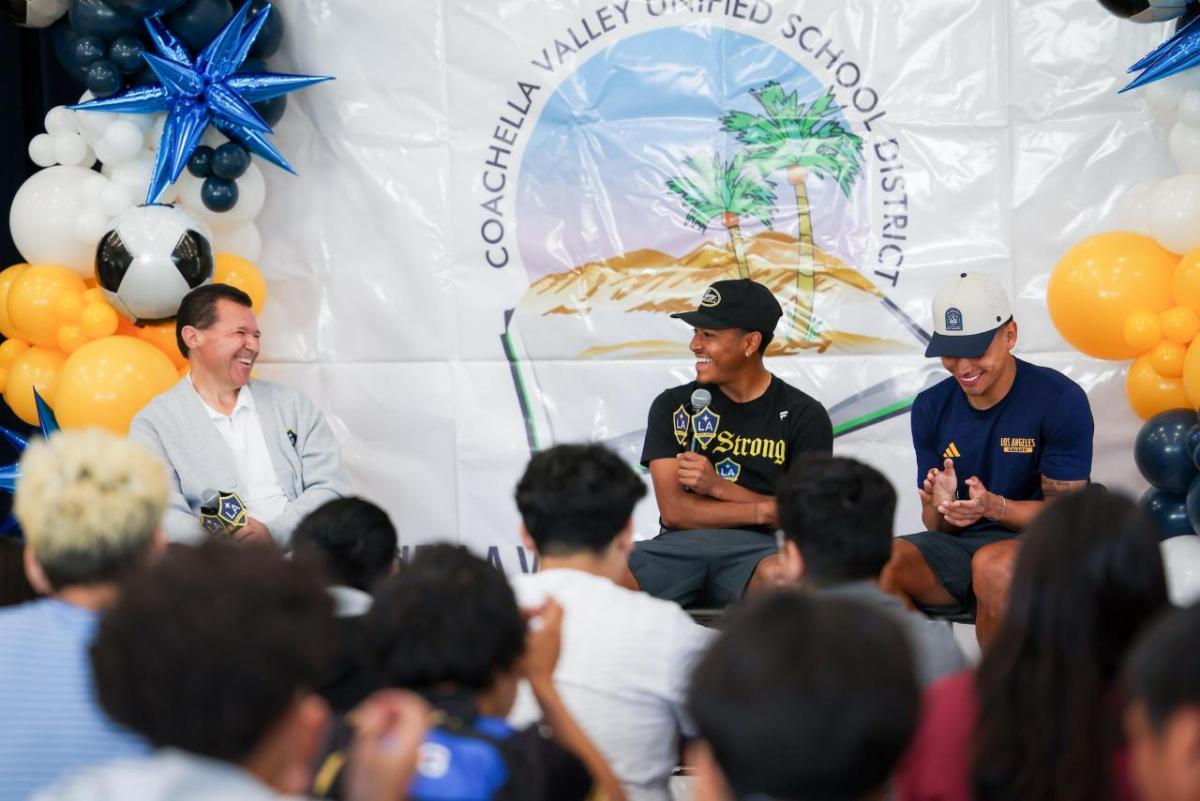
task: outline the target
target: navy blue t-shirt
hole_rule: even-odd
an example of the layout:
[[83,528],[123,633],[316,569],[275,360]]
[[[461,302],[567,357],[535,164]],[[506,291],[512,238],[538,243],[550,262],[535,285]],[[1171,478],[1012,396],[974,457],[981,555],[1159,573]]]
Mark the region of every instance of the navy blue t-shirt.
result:
[[[959,483],[958,498],[968,498],[967,479],[976,475],[988,490],[1014,500],[1042,500],[1041,477],[1064,481],[1087,480],[1090,476],[1094,425],[1086,393],[1074,382],[1056,370],[1016,360],[1016,377],[1008,394],[996,405],[983,411],[973,408],[952,376],[917,395],[910,414],[917,465],[917,486],[921,487],[930,468],[942,468],[945,458],[953,459]],[[994,527],[996,523],[982,519],[968,529]]]

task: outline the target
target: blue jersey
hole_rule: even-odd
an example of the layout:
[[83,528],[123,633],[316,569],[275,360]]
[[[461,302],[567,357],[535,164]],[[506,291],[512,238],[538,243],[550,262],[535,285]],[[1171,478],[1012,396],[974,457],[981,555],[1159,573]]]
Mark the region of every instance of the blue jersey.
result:
[[[1086,394],[1077,384],[1056,370],[1016,360],[1016,375],[1010,391],[997,405],[983,411],[973,408],[952,376],[917,395],[910,414],[917,465],[917,483],[920,488],[930,468],[942,468],[946,458],[952,459],[959,482],[958,498],[967,499],[966,479],[976,475],[988,490],[1014,500],[1042,500],[1041,477],[1064,481],[1085,480],[1090,477],[1094,424]],[[993,522],[981,519],[971,529],[995,526]]]

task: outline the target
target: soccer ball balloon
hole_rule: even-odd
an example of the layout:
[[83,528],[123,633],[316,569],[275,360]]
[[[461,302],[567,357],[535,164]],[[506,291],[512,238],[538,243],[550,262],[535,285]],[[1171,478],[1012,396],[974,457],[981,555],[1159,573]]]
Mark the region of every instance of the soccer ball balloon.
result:
[[1188,3],[1195,0],[1100,0],[1101,4],[1111,13],[1117,16],[1141,23],[1147,23],[1167,21],[1182,16],[1187,10]]
[[175,315],[184,296],[191,290],[212,280],[214,265],[210,242],[211,236],[206,226],[188,213],[169,205],[155,204],[131,208],[116,218],[111,229],[101,238],[96,250],[95,271],[97,282],[111,305],[124,316],[136,323],[150,323],[169,319]]
[[9,0],[0,4],[0,16],[7,18],[20,26],[34,28],[44,28],[49,26],[64,15],[67,11],[69,6],[68,0]]

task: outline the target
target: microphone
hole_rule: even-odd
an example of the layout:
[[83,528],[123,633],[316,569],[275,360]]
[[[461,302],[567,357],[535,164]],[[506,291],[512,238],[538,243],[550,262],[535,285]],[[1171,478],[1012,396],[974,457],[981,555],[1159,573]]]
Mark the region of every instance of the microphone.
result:
[[[702,388],[697,388],[692,393],[690,399],[690,403],[693,409],[694,413],[699,413],[708,407],[712,401],[711,393],[707,390]],[[689,450],[693,452],[698,452],[699,448],[693,425],[693,432],[689,446]]]
[[209,488],[202,491],[201,498],[199,520],[202,528],[213,535],[230,535],[233,531],[246,525],[248,517],[245,505],[239,495],[231,490],[224,492]]

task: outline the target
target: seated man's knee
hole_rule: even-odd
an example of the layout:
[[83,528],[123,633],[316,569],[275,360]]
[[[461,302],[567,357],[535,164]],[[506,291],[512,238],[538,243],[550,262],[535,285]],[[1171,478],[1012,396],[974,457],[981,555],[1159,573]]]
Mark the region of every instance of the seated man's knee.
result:
[[1017,541],[1011,540],[991,544],[979,549],[972,558],[971,566],[973,587],[976,597],[985,601],[1004,596],[1011,580],[1017,549]]
[[881,583],[886,589],[893,590],[902,589],[911,585],[913,576],[925,566],[925,561],[919,549],[909,541],[897,537],[893,542],[891,555],[881,574]]
[[783,583],[783,568],[778,555],[769,555],[759,561],[746,588],[746,592],[757,592],[779,586]]

